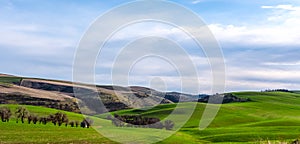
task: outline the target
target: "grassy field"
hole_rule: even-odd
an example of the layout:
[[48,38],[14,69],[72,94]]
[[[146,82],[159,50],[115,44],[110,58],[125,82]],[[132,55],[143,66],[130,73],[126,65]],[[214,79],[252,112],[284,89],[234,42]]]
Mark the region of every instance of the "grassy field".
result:
[[[148,129],[124,128],[120,129],[116,127],[112,126],[111,121],[95,117],[91,117],[94,121],[93,128],[87,129],[88,128],[65,127],[64,125],[60,127],[59,126],[55,126],[51,123],[47,123],[47,125],[39,124],[27,124],[27,120],[23,125],[21,122],[17,123],[14,114],[9,122],[7,123],[0,122],[0,144],[5,143],[21,143],[25,144],[32,143],[74,143],[78,144],[87,143],[117,143],[101,135],[99,132],[103,134],[108,135],[112,138],[117,138],[129,143],[133,141],[140,143],[147,143],[151,141],[148,136],[148,133],[156,133],[151,139],[156,137],[159,138],[163,134],[173,134],[169,131],[164,130]],[[75,120],[82,121],[84,117],[80,114],[47,108],[34,106],[29,106],[23,105],[28,109],[30,113],[35,114],[39,116],[46,116],[60,111],[68,115],[69,120]],[[181,138],[183,134],[172,136],[179,141],[177,142],[183,143],[187,140],[191,140],[187,134],[185,138]],[[9,107],[13,113],[19,105],[0,105],[0,107],[5,106]],[[137,137],[133,137],[134,134]],[[139,139],[135,138],[138,137]]]
[[0,76],[0,86],[8,87],[12,86],[13,83],[17,83],[21,82],[22,78],[18,77],[10,77]]
[[51,124],[43,125],[35,124],[37,125],[31,124],[23,124],[19,123],[17,124],[14,122],[4,123],[0,123],[0,128],[1,126],[0,133],[1,133],[0,138],[0,143],[22,143],[26,144],[31,143],[69,143],[76,143],[80,144],[85,143],[113,143],[100,135],[93,129],[74,128],[61,126],[62,127],[54,126]]
[[[16,143],[20,142],[27,143],[114,143],[103,137],[108,136],[129,143],[135,140],[136,143],[148,143],[155,139],[159,140],[161,136],[173,135],[160,143],[261,143],[269,141],[276,142],[290,142],[300,137],[300,94],[295,93],[275,92],[238,92],[233,94],[239,97],[250,98],[252,102],[223,104],[217,116],[206,130],[199,130],[199,122],[206,104],[200,103],[196,104],[196,109],[191,117],[188,121],[179,131],[172,135],[173,131],[137,128],[120,128],[112,127],[110,121],[103,119],[107,114],[100,115],[95,120],[94,129],[88,129],[64,127],[56,127],[49,124],[45,126],[41,125],[16,124],[14,121],[7,123],[0,123],[0,143]],[[144,116],[164,118],[173,111],[177,104],[160,105],[150,110],[141,110],[133,109],[114,112],[120,114],[139,114]],[[27,106],[30,112],[36,113],[40,115],[58,112],[56,110],[31,106]],[[71,119],[78,120],[82,120],[82,115],[66,112]],[[183,103],[178,105],[180,109],[190,109],[194,103]],[[185,113],[177,113],[174,115],[184,117]],[[13,111],[16,105],[9,105]],[[101,136],[97,131],[103,135],[105,136]]]
[[[6,123],[0,122],[0,143],[27,143],[79,143],[77,144],[86,143],[99,143],[97,142],[106,143],[113,143],[102,136],[93,129],[86,129],[73,127],[69,127],[61,126],[62,127],[54,126],[51,122],[46,125],[40,124],[27,124],[27,120],[23,125],[19,120],[19,123],[16,123],[14,114],[9,122]],[[57,110],[48,108],[33,106],[23,106],[28,109],[30,113],[35,114],[39,116],[46,116],[50,114],[53,114],[61,110]],[[60,111],[68,115],[69,120],[75,120],[82,121],[83,116],[79,114],[68,112]],[[0,105],[3,106],[7,106],[14,112],[18,105]]]
[[[22,107],[26,107],[31,114],[35,114],[39,116],[48,116],[49,114],[53,114],[57,112],[62,112],[67,114],[69,119],[72,120],[82,121],[83,120],[83,116],[80,114],[70,112],[54,109],[42,107],[37,106],[23,105],[24,106]],[[0,106],[0,107],[5,106],[9,107],[11,110],[13,114],[11,118],[13,120],[15,120],[15,116],[14,113],[18,107],[22,106],[22,105],[16,105],[8,104],[10,105],[3,104],[1,105]]]
[[[205,104],[198,103],[194,113],[187,123],[180,129],[179,133],[184,133],[200,141],[206,141],[216,143],[243,143],[247,142],[252,143],[258,143],[262,141],[272,140],[273,141],[291,141],[300,137],[300,94],[280,92],[238,92],[233,95],[245,98],[249,98],[253,101],[244,103],[237,103],[223,104],[217,116],[207,129],[200,131],[198,127],[205,105]],[[165,114],[171,113],[172,109],[175,105],[161,105],[149,111],[133,110],[126,110],[115,112],[119,114],[140,114],[144,116],[165,118]],[[188,108],[190,104],[186,103],[181,106]],[[166,140],[172,140],[172,138]]]
[[0,82],[3,83],[17,83],[21,81],[23,79],[19,77],[0,77]]

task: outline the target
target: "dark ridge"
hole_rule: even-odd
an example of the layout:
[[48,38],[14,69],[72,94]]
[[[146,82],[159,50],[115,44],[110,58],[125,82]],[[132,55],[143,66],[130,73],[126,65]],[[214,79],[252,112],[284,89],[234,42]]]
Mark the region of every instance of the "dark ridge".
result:
[[222,105],[223,104],[237,102],[248,102],[252,100],[248,98],[240,98],[230,93],[225,93],[227,94],[219,94],[208,96],[204,96],[199,98],[198,101],[198,102],[207,103],[208,103],[209,99],[212,99],[213,103],[216,99],[223,97]]
[[19,93],[0,93],[0,104],[16,104],[27,105],[40,106],[62,110],[73,112],[80,113],[80,111],[78,107],[76,102],[69,101],[65,101],[63,102],[58,100],[54,100],[50,99],[33,97]]

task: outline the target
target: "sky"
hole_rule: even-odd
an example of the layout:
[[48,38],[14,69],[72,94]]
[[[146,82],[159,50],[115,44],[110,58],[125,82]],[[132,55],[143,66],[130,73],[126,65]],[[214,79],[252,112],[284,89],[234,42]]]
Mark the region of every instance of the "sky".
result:
[[[300,59],[298,55],[300,51],[300,2],[296,0],[244,0],[193,0],[177,1],[172,1],[183,6],[197,14],[207,25],[222,49],[226,66],[226,86],[225,91],[237,91],[274,89],[278,88],[295,89],[300,89]],[[0,73],[4,73],[22,76],[67,80],[72,80],[73,63],[77,48],[83,35],[97,18],[114,8],[131,1],[119,0],[91,0],[87,1],[83,0],[74,1],[68,0],[0,0]],[[210,67],[204,52],[195,45],[188,36],[179,29],[162,23],[146,22],[128,26],[116,32],[109,40],[95,63],[96,84],[112,84],[111,71],[116,57],[127,42],[139,37],[152,35],[166,37],[181,44],[196,66],[199,76],[190,80],[198,80],[201,84],[199,89],[203,93],[209,93],[211,88],[212,80]],[[146,57],[134,64],[128,74],[115,76],[120,77],[129,76],[129,85],[137,85],[148,86],[169,91],[179,91],[181,86],[181,78],[178,74],[176,68],[166,61],[153,57]],[[180,60],[181,56],[168,51]],[[111,19],[123,18],[115,17]],[[168,50],[167,48],[160,51]]]

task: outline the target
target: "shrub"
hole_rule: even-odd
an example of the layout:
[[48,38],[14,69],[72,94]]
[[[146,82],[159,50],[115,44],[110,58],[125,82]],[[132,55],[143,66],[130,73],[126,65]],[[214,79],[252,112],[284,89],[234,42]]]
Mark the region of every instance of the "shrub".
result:
[[0,114],[2,122],[9,122],[9,120],[12,114],[11,113],[10,109],[7,107],[1,107],[0,110]]
[[58,113],[53,114],[55,115],[51,114],[48,116],[48,121],[51,121],[54,125],[58,124],[58,126],[60,126],[64,123],[65,123],[67,124],[69,120],[68,119],[67,115],[66,114],[61,112],[56,112]]
[[75,126],[78,127],[79,125],[79,121],[75,121]]
[[73,121],[72,121],[68,124],[72,127],[76,126],[75,125],[75,122]]
[[[144,117],[137,115],[119,115],[115,114],[114,116],[115,117],[111,119],[113,125],[117,126],[118,127],[125,127],[123,126],[130,127],[135,127],[152,128],[160,129],[164,128],[164,124],[160,122],[160,119],[151,117]],[[109,118],[108,116],[107,119]]]
[[47,124],[48,120],[46,117],[40,117],[39,120],[40,125],[41,123],[45,125]]
[[24,107],[18,107],[15,113],[16,115],[17,120],[16,121],[18,124],[18,119],[20,118],[22,123],[24,123],[24,121],[29,115],[29,111]]
[[36,124],[39,120],[38,116],[36,115],[32,115],[32,118],[33,124]]
[[174,126],[175,125],[173,121],[169,120],[166,120],[164,124],[164,125],[167,131],[168,130],[172,130]]
[[87,127],[85,128],[89,128],[91,125],[92,127],[93,121],[91,118],[88,117],[84,119],[81,123],[81,127],[83,128]]

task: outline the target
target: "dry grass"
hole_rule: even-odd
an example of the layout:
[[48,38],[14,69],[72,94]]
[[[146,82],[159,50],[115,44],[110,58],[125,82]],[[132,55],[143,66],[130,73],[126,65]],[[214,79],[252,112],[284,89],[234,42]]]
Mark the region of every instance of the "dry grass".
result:
[[42,90],[28,88],[15,85],[10,85],[9,87],[7,86],[0,86],[0,89],[1,93],[20,93],[22,94],[32,96],[30,97],[43,98],[50,99],[63,101],[63,100],[67,99],[71,99],[74,98],[70,96],[62,93],[56,92],[54,92]]

